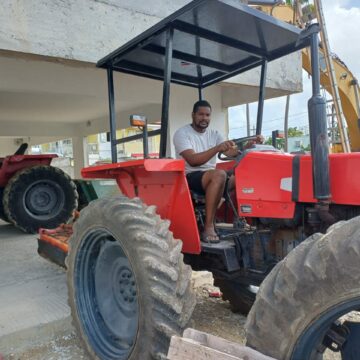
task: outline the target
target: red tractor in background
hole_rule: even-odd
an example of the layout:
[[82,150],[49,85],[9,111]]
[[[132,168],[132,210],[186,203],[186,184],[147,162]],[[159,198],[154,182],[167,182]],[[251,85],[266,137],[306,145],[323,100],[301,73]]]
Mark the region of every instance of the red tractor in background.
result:
[[[247,339],[249,345],[274,358],[295,360],[322,359],[325,350],[340,352],[344,360],[357,358],[360,327],[356,317],[344,319],[342,315],[360,310],[360,218],[360,188],[359,184],[360,154],[329,154],[326,121],[325,100],[320,96],[318,37],[317,24],[302,31],[233,0],[195,0],[98,62],[97,66],[107,70],[109,97],[112,164],[83,169],[82,174],[85,178],[115,179],[123,195],[93,201],[81,211],[79,219],[75,223],[67,257],[69,299],[74,325],[92,359],[165,359],[170,337],[181,332],[189,321],[195,302],[190,286],[191,269],[211,271],[225,299],[229,300],[234,311],[248,312]],[[203,88],[261,65],[260,91],[256,134],[261,134],[267,63],[308,46],[312,47],[313,95],[308,104],[312,154],[285,154],[270,146],[257,145],[217,166],[234,170],[236,179],[236,194],[227,194],[225,203],[218,212],[216,227],[221,240],[218,244],[201,243],[199,235],[204,217],[204,197],[189,191],[184,171],[184,161],[167,158],[170,82],[196,88],[201,100]],[[116,140],[113,70],[160,80],[164,82],[161,129],[148,132],[144,121],[144,134]],[[117,163],[117,144],[141,138],[144,142],[144,159]],[[148,159],[147,137],[161,134],[160,159]],[[249,138],[234,139],[240,149]],[[244,226],[243,216],[251,226]]]
[[72,216],[74,211],[77,207],[77,202],[78,196],[75,185],[67,174],[60,169],[49,165],[53,159],[58,155],[24,155],[28,146],[25,142],[19,148],[14,155],[7,156],[4,158],[0,158],[0,219],[13,224],[25,232],[30,233],[35,233],[42,227],[53,228],[69,220]]

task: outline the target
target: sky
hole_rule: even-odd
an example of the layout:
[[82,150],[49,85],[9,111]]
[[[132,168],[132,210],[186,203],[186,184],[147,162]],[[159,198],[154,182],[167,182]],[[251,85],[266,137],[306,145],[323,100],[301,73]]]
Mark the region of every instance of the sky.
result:
[[[345,63],[356,78],[360,79],[360,43],[359,39],[360,27],[360,0],[322,0],[323,7],[331,51],[339,56],[341,60]],[[307,107],[307,102],[311,95],[311,79],[304,70],[303,72],[303,85],[304,91],[299,94],[291,95],[290,99],[289,122],[289,127],[308,128]],[[262,134],[270,137],[272,130],[283,130],[286,96],[274,99],[266,100],[264,107],[263,129]],[[246,136],[246,110],[244,105],[230,108],[229,113],[229,119],[230,129],[229,138],[234,138]],[[254,127],[256,123],[257,103],[250,105],[250,109],[251,127]]]

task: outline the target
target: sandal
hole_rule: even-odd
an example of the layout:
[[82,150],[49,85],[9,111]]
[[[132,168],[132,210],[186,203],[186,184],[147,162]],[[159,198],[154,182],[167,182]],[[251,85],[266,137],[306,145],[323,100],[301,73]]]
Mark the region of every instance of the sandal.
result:
[[201,241],[205,243],[214,244],[219,243],[220,241],[220,239],[218,235],[216,234],[210,234],[202,233],[201,236]]

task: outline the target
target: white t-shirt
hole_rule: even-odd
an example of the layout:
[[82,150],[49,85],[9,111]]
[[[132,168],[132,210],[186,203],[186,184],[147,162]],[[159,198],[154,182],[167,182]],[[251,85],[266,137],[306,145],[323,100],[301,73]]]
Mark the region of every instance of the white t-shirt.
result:
[[[211,148],[216,146],[224,141],[222,137],[217,130],[210,129],[206,128],[205,132],[201,133],[194,130],[190,124],[188,124],[178,129],[175,133],[173,139],[174,144],[176,153],[176,158],[182,158],[181,153],[186,150],[192,149],[196,153],[204,152]],[[216,164],[216,156],[214,156],[206,163],[200,166],[192,167],[185,160],[185,173],[187,174],[191,172],[198,171],[205,171],[210,170],[215,168]]]

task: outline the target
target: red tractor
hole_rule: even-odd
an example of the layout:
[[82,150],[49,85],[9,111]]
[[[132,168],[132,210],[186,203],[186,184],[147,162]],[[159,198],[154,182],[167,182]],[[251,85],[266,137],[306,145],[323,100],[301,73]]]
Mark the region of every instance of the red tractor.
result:
[[[195,302],[190,286],[190,269],[211,271],[218,286],[235,311],[250,312],[247,323],[247,344],[277,359],[320,359],[326,350],[340,351],[344,359],[357,358],[360,328],[355,316],[341,320],[344,314],[360,309],[360,218],[360,188],[359,184],[360,154],[329,154],[326,121],[325,101],[320,95],[318,45],[318,25],[302,30],[277,20],[238,2],[226,0],[195,0],[98,62],[98,67],[107,69],[110,110],[110,135],[113,164],[82,169],[84,178],[115,178],[123,195],[93,201],[82,210],[74,228],[67,260],[69,299],[75,326],[89,354],[95,359],[165,359],[171,335],[182,332],[189,321]],[[219,244],[202,243],[199,236],[204,216],[204,198],[189,191],[184,171],[184,161],[166,158],[170,82],[198,89],[201,99],[203,88],[258,66],[262,66],[256,134],[261,133],[267,63],[311,45],[313,74],[313,95],[308,104],[312,154],[287,154],[268,146],[257,145],[217,166],[234,170],[236,179],[236,196],[227,195],[225,203],[218,212],[216,227],[221,239]],[[113,71],[117,71],[164,81],[161,130],[147,132],[144,124],[144,134],[116,140]],[[144,159],[117,163],[116,144],[144,137]],[[147,136],[161,134],[160,159],[147,159]],[[241,147],[248,138],[233,140]],[[244,216],[251,226],[244,226]]]
[[0,219],[13,224],[25,232],[32,233],[36,233],[40,227],[52,228],[57,226],[71,218],[74,210],[77,208],[77,200],[78,196],[75,185],[71,180],[69,176],[60,169],[49,165],[53,159],[58,155],[24,155],[27,148],[27,144],[22,144],[14,155],[8,156],[4,158],[0,158]]

